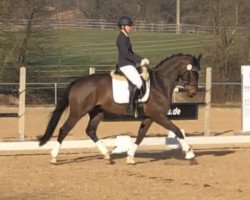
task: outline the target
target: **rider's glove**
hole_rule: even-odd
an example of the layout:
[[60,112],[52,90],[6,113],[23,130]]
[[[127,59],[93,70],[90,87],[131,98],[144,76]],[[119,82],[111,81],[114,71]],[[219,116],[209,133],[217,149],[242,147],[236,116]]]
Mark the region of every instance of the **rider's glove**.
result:
[[149,65],[149,60],[147,58],[143,58],[141,61],[140,65],[143,66],[144,66],[147,65],[145,66]]

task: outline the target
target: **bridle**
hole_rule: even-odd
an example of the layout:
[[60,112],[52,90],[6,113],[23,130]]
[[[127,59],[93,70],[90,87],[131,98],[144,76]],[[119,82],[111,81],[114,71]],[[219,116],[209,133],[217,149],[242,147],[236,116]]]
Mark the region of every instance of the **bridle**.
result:
[[[198,76],[199,72],[199,69],[195,66],[191,65],[193,64],[188,64],[185,68],[184,66],[185,71],[183,70],[185,72],[181,73],[181,75],[180,76],[182,80],[183,85],[186,86],[194,87],[198,85],[197,84],[195,80],[196,80],[194,76],[195,76],[193,72],[197,73]],[[183,78],[181,77],[186,76],[188,77],[186,81],[183,81]]]
[[[182,82],[177,81],[179,85],[187,86],[187,85],[191,87],[196,87],[197,85],[194,81],[194,76],[192,72],[195,71],[198,75],[200,70],[201,69],[199,69],[195,66],[191,65],[193,64],[189,64],[185,67],[182,68],[184,68],[184,72],[179,75],[179,77],[182,77],[186,75],[187,73],[188,79],[189,80],[183,81],[183,80],[182,78]],[[150,71],[154,72],[153,73],[154,81],[155,79],[155,72],[159,71],[158,70],[157,68],[150,68]],[[160,73],[157,74],[157,75],[164,78],[167,78],[167,76]]]

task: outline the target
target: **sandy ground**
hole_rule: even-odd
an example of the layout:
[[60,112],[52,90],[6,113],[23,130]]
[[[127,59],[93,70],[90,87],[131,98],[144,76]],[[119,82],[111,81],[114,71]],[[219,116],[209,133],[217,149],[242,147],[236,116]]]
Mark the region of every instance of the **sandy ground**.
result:
[[[185,200],[189,199],[214,200],[250,200],[250,194],[250,156],[250,145],[198,146],[194,146],[197,164],[183,159],[183,154],[178,150],[170,150],[162,146],[151,148],[140,147],[136,155],[136,165],[125,165],[125,155],[113,155],[115,161],[114,165],[108,165],[102,158],[96,149],[63,150],[60,155],[58,165],[49,164],[50,156],[48,151],[28,152],[0,152],[0,200],[53,199],[79,199],[94,200],[98,199],[109,200],[117,199],[126,200],[162,200],[168,199]],[[212,108],[211,113],[211,131],[213,135],[233,134],[241,129],[240,114],[240,109],[228,108]],[[34,139],[44,131],[51,108],[27,108],[26,117],[26,140]],[[102,138],[113,136],[128,132],[131,136],[135,136],[140,123],[136,122],[103,122],[98,129],[98,135]],[[18,124],[16,119],[6,118],[0,118],[0,141],[12,141],[18,138]],[[204,128],[204,110],[200,109],[199,120],[179,121],[174,121],[179,127],[184,129],[188,135],[202,135]],[[87,117],[78,123],[67,139],[83,139],[87,138],[84,132],[87,122]],[[147,135],[165,135],[167,131],[153,123]],[[11,110],[0,106],[1,112]],[[60,123],[67,117],[66,113]]]

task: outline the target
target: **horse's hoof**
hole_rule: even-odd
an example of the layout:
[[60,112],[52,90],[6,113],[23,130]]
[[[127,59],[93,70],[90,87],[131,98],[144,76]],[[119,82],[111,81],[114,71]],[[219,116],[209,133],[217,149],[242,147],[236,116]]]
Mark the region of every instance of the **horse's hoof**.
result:
[[56,164],[57,162],[57,160],[54,156],[50,161],[51,164]]
[[136,164],[135,161],[134,157],[130,156],[127,156],[127,161],[125,162],[129,165],[135,165]]
[[108,153],[104,155],[104,159],[107,163],[108,164],[114,164],[114,162],[110,155],[110,153],[109,155]]
[[195,155],[192,149],[188,151],[187,150],[185,157],[185,159],[189,160],[194,158],[195,156]]
[[109,159],[105,161],[108,163],[106,164],[111,165],[115,163],[113,159]]

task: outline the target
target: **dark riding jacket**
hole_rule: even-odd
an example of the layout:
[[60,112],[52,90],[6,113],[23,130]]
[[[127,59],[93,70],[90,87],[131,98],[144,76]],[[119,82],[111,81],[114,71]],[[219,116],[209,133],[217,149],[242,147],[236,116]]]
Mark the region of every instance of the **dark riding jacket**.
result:
[[132,47],[129,36],[126,35],[121,31],[117,38],[116,44],[118,49],[118,62],[117,67],[119,68],[127,65],[131,65],[136,66],[136,63],[140,63],[142,58],[138,55],[133,52]]

